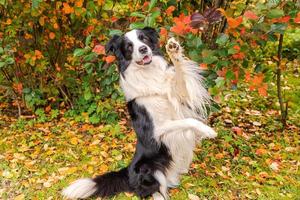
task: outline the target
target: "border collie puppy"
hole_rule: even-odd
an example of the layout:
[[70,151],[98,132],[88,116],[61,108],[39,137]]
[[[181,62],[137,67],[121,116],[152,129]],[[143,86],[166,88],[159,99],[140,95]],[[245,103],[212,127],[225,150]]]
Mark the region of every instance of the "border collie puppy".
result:
[[167,187],[175,187],[179,184],[180,174],[187,173],[193,157],[193,151],[197,142],[204,138],[213,138],[217,136],[216,132],[204,123],[207,115],[206,109],[210,102],[210,97],[203,85],[201,72],[197,64],[184,56],[182,46],[173,38],[169,39],[166,46],[166,50],[173,65],[169,65],[160,52],[158,42],[159,38],[158,34],[154,29],[147,27],[146,28],[133,30],[121,36],[113,36],[106,46],[107,52],[113,52],[118,60],[118,67],[120,74],[120,83],[125,95],[128,109],[137,138],[136,151],[133,159],[129,166],[116,172],[110,172],[96,177],[78,180],[62,191],[65,197],[73,199],[95,196],[105,197],[115,195],[121,192],[133,192],[142,198],[152,195],[155,200],[168,199]]

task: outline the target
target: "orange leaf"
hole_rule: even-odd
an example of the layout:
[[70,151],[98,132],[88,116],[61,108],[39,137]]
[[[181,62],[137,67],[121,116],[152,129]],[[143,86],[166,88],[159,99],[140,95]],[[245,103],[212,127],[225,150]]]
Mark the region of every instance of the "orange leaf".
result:
[[51,40],[55,38],[55,33],[51,32],[49,33],[49,37]]
[[219,153],[215,155],[215,157],[216,159],[220,159],[224,158],[224,154],[223,153]]
[[74,9],[71,7],[70,6],[68,3],[63,3],[63,12],[66,14],[70,14],[74,12]]
[[166,12],[167,16],[171,16],[174,10],[175,10],[175,6],[171,5],[173,6],[170,6],[167,8],[165,12]]
[[13,86],[14,90],[16,90],[17,91],[19,95],[21,95],[23,90],[23,86],[22,83],[14,83]]
[[260,74],[255,75],[252,80],[252,82],[254,86],[258,86],[262,84],[264,78],[264,74],[260,73]]
[[78,7],[82,7],[83,5],[84,0],[78,0],[75,2],[75,6]]
[[115,62],[115,56],[110,55],[106,57],[105,56],[105,60],[108,64],[113,62],[114,60]]
[[265,82],[261,87],[258,88],[258,93],[262,96],[267,96],[267,90],[268,86]]
[[245,81],[248,82],[251,80],[251,73],[248,71],[246,71],[245,76]]
[[206,63],[202,63],[198,66],[200,66],[200,69],[207,69],[208,68]]
[[267,153],[267,150],[262,148],[260,148],[256,150],[255,154],[261,156],[259,155],[263,155]]
[[245,17],[249,19],[256,20],[258,19],[258,17],[254,12],[250,11],[246,11],[244,14]]
[[167,29],[163,27],[160,29],[160,35],[163,37],[167,37],[168,35]]
[[241,24],[243,20],[242,16],[236,18],[235,19],[230,17],[227,18],[227,20],[229,27],[234,29],[235,28],[236,28]]
[[295,23],[300,23],[300,12],[298,12],[296,18],[294,20]]
[[104,5],[105,1],[106,0],[97,0],[97,4],[100,6]]
[[96,45],[93,49],[92,52],[93,52],[99,55],[104,55],[105,53],[105,47],[104,46],[99,44],[100,45]]
[[39,59],[43,58],[43,56],[41,52],[42,51],[36,50],[35,51],[35,56],[38,60]]
[[171,27],[171,29],[170,30],[176,34],[179,35],[183,35],[185,32],[185,27],[186,27],[184,23],[180,22],[176,23],[176,26]]
[[226,11],[222,8],[218,8],[217,10],[220,11],[223,16],[227,17]]
[[51,105],[50,105],[45,108],[45,112],[48,113],[51,111]]

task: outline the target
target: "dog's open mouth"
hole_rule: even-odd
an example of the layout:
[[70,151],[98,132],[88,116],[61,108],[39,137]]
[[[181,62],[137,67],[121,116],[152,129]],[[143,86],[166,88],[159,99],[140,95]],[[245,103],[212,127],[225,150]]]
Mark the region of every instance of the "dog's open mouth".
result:
[[145,57],[140,61],[135,62],[140,65],[146,65],[151,63],[152,61],[152,60],[151,56],[145,55],[147,56],[143,56]]

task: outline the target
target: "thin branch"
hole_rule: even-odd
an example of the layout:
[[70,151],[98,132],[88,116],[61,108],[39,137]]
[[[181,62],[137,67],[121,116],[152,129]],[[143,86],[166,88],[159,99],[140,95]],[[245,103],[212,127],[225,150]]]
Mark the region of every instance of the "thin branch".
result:
[[[278,57],[277,64],[276,72],[277,82],[277,94],[280,106],[281,116],[281,121],[284,127],[286,126],[287,111],[285,110],[282,96],[281,79],[281,68],[282,52],[283,36],[285,35],[281,34],[280,34],[278,47],[277,56]],[[286,104],[286,108],[287,110],[287,106]]]

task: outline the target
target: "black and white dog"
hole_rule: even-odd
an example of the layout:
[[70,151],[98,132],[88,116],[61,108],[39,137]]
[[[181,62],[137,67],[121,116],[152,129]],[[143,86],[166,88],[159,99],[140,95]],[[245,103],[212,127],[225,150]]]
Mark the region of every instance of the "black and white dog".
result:
[[173,64],[169,65],[160,52],[158,43],[159,35],[153,28],[146,28],[133,30],[122,36],[114,36],[108,43],[106,47],[107,52],[113,52],[117,58],[120,75],[120,83],[126,97],[128,109],[137,138],[136,152],[132,161],[128,167],[116,172],[111,172],[96,177],[78,180],[62,191],[65,197],[73,199],[95,196],[105,197],[115,195],[121,192],[133,192],[142,197],[153,196],[154,200],[168,199],[167,188],[178,186],[181,173],[187,173],[193,157],[193,151],[197,142],[204,138],[213,138],[218,135],[214,130],[202,122],[206,119],[207,111],[206,109],[210,102],[210,97],[203,85],[199,67],[196,63],[186,58],[183,54],[183,49],[174,38],[169,39],[166,50]]

